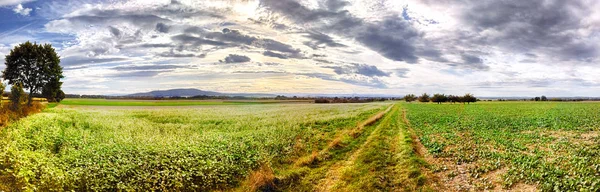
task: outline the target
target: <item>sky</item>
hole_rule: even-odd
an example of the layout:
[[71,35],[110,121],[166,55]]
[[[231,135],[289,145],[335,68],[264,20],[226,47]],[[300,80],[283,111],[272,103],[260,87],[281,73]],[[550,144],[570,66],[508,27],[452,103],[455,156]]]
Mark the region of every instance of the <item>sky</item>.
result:
[[27,41],[52,44],[60,56],[64,77],[63,90],[69,94],[123,94],[175,88],[189,88],[232,93],[317,94],[373,94],[396,95],[430,93],[460,94],[471,93],[480,96],[600,96],[600,1],[594,0],[310,0],[229,0],[187,1],[183,0],[129,1],[0,0],[0,55],[7,55],[14,46]]

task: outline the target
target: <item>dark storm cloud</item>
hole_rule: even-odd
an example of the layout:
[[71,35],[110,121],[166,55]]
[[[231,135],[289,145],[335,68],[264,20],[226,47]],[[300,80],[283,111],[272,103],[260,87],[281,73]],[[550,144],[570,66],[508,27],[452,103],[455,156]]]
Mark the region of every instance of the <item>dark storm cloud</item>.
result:
[[92,10],[85,15],[81,15],[70,17],[65,18],[73,23],[87,25],[92,24],[109,23],[114,23],[114,24],[126,22],[134,25],[141,26],[153,26],[157,23],[165,22],[169,22],[169,20],[156,15],[148,14],[132,14],[118,10]]
[[277,53],[270,51],[267,51],[263,52],[264,57],[265,56],[278,58],[282,59],[286,59],[289,58],[285,55],[278,53]]
[[165,72],[169,72],[172,70],[163,70],[159,71],[140,71],[124,72],[113,74],[107,75],[108,77],[121,78],[132,78],[149,77],[153,77],[161,73]]
[[599,53],[598,44],[589,43],[585,40],[587,37],[579,35],[576,30],[581,29],[589,29],[595,26],[583,23],[589,15],[595,11],[583,1],[577,0],[558,0],[536,1],[506,0],[508,1],[470,1],[461,18],[477,34],[483,31],[494,31],[494,33],[485,33],[485,35],[475,35],[470,38],[471,43],[483,45],[499,45],[509,50],[527,52],[534,50],[550,56],[556,56],[563,60],[569,60],[590,61],[598,57]]
[[309,38],[313,41],[307,41],[303,43],[312,49],[316,49],[323,48],[326,46],[331,47],[347,47],[346,45],[339,43],[335,42],[330,36],[319,32],[308,32],[306,33],[308,34],[303,36]]
[[206,39],[199,37],[195,37],[190,35],[182,34],[180,35],[178,35],[171,37],[172,40],[181,44],[188,44],[197,46],[204,45],[222,46],[227,45],[227,43]]
[[405,61],[409,63],[418,63],[418,57],[416,54],[415,41],[419,40],[421,35],[407,22],[401,18],[397,17],[389,17],[380,22],[368,23],[360,19],[353,16],[347,11],[338,11],[347,4],[342,1],[334,0],[330,0],[324,3],[330,6],[325,9],[310,9],[293,0],[262,0],[260,5],[270,10],[286,16],[290,19],[302,24],[308,23],[315,24],[321,24],[317,29],[323,32],[333,33],[350,38],[354,39],[370,49],[377,52],[387,58],[396,61]]
[[333,64],[333,62],[328,60],[315,58],[315,59],[312,60],[322,63]]
[[479,58],[480,57],[464,54],[463,53],[462,58],[465,64],[483,64],[483,59]]
[[207,55],[206,54],[202,54],[182,53],[176,53],[172,51],[168,52],[157,54],[157,56],[164,57],[182,58],[189,57],[194,57],[203,58]]
[[122,35],[120,30],[112,26],[109,26],[109,30],[113,36],[117,37],[118,38],[122,37],[120,36]]
[[350,5],[350,3],[346,1],[342,0],[329,0],[325,2],[326,7],[330,10],[333,11],[337,11],[342,8],[348,5]]
[[252,60],[248,57],[243,55],[230,54],[221,62],[230,63],[242,63],[251,61]]
[[363,75],[369,77],[373,77],[390,76],[391,73],[385,72],[379,69],[375,66],[368,65],[364,64],[351,64],[353,65],[343,66],[338,66],[324,67],[334,69],[334,72],[341,75],[349,75],[356,74]]
[[140,44],[142,45],[138,45],[138,47],[147,48],[169,48],[174,46],[171,44]]
[[408,76],[406,76],[410,70],[406,68],[402,68],[394,70],[394,74],[398,77],[402,78],[406,78]]
[[163,33],[168,33],[170,28],[169,26],[163,23],[157,23],[156,26],[156,31]]
[[[191,43],[197,45],[206,44],[210,41],[214,45],[243,46],[251,46],[268,50],[262,54],[266,56],[282,58],[302,58],[304,57],[299,49],[295,49],[290,45],[276,41],[271,39],[255,37],[244,34],[237,30],[233,30],[225,28],[220,32],[208,32],[201,28],[195,27],[191,27],[184,30],[187,34],[183,34],[172,37],[172,39],[176,40],[180,43],[185,44],[190,44],[190,42],[197,42],[195,43]],[[199,35],[200,37],[193,36],[189,34]]]
[[123,62],[129,59],[124,58],[103,58],[85,57],[71,56],[73,57],[68,57],[61,59],[61,66],[71,67],[87,65],[95,64],[110,63]]
[[448,63],[448,65],[452,66],[474,70],[483,70],[481,71],[489,70],[489,66],[485,65],[483,59],[477,56],[476,56],[469,54],[465,53],[461,54],[462,63],[460,62],[452,63]]
[[111,68],[112,69],[120,71],[141,71],[160,70],[169,70],[183,68],[189,68],[189,67],[177,65],[122,65],[124,66],[119,66]]

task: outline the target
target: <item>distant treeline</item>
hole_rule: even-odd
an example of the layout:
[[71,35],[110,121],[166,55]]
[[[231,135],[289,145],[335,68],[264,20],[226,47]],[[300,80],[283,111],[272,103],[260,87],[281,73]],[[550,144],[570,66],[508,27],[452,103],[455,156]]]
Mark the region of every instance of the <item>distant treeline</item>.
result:
[[470,103],[479,101],[478,99],[471,94],[468,93],[462,96],[451,95],[439,94],[435,94],[432,96],[426,93],[423,93],[422,95],[418,97],[413,94],[409,94],[405,95],[404,100],[407,102],[419,101],[420,102],[432,102],[440,104],[446,102],[457,103],[455,102],[464,103]]
[[290,97],[282,95],[278,95],[274,97],[257,97],[235,96],[215,96],[201,95],[189,97],[154,97],[134,96],[136,97],[128,96],[117,96],[95,95],[85,95],[67,94],[65,98],[83,98],[106,99],[123,99],[146,100],[210,100],[214,99],[223,100],[285,100],[314,100],[315,103],[362,103],[378,101],[393,100],[399,99],[400,98],[388,97],[302,97],[294,96]]
[[374,97],[332,97],[334,98],[328,97],[320,97],[322,98],[317,98],[315,99],[315,103],[363,103],[379,101],[393,100],[394,98]]
[[512,99],[497,99],[497,101],[548,101],[567,102],[586,101],[600,101],[600,98],[596,97],[564,97],[548,98],[544,96],[540,96],[542,97],[537,97],[526,99],[528,98]]

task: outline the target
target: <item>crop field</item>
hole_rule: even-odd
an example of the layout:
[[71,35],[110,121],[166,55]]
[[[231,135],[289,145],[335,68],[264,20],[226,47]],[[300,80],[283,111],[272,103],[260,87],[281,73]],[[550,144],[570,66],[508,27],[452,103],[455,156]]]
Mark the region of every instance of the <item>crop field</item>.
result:
[[360,104],[323,104],[209,105],[192,108],[159,107],[138,109],[114,108],[48,108],[43,112],[18,121],[0,130],[0,191],[36,190],[41,191],[57,190],[141,191],[155,190],[168,191],[480,191],[484,190],[547,191],[598,191],[600,187],[600,103],[520,102],[480,102],[473,104],[451,104],[375,102]]
[[452,190],[519,189],[536,189],[544,191],[600,191],[600,103],[520,102],[489,102],[467,105],[457,104],[435,105],[409,104],[405,105],[410,126],[415,130],[427,152],[426,158],[431,165],[431,169],[440,181]]
[[288,103],[305,103],[312,102],[312,100],[130,100],[108,99],[71,99],[66,99],[61,102],[61,105],[65,105],[86,106],[192,106],[215,105],[237,105],[260,104]]

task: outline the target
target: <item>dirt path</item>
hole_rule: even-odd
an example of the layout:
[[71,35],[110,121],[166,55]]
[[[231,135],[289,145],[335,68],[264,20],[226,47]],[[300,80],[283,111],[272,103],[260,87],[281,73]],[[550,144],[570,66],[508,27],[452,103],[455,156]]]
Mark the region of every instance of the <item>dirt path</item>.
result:
[[[414,142],[413,148],[419,157],[423,159],[427,162],[431,164],[437,164],[438,160],[429,155],[427,148],[421,143],[420,138],[416,135],[414,130],[411,125],[407,117],[407,110],[403,108],[402,113],[402,117],[403,121],[407,128],[410,135]],[[448,188],[441,182],[440,177],[429,170],[422,170],[428,178],[430,186],[437,191],[444,191]]]
[[[362,145],[357,149],[344,161],[338,162],[331,166],[326,174],[325,178],[321,180],[320,184],[317,184],[316,191],[333,191],[336,186],[340,180],[341,176],[345,169],[349,168],[353,165],[357,158],[363,151],[368,144],[372,142],[372,140],[376,137],[374,133],[378,132],[381,126],[377,126],[374,130],[370,132],[370,134]],[[380,119],[392,109],[395,106],[393,105],[389,107],[384,111],[370,118],[361,124],[358,129],[362,130],[366,126],[370,125],[374,123]]]

